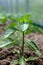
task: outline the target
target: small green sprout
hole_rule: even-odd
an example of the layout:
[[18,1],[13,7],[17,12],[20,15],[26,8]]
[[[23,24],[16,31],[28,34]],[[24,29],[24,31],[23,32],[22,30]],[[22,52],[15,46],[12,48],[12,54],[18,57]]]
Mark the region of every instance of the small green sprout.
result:
[[[32,31],[36,31],[42,33],[41,29],[34,25],[33,26],[33,22],[32,19],[31,19],[29,14],[28,14],[20,17],[13,18],[13,21],[17,21],[15,22],[11,22],[9,26],[8,26],[6,31],[3,36],[2,39],[0,39],[1,40],[4,40],[2,41],[1,41],[0,45],[0,49],[1,48],[8,46],[17,45],[16,42],[17,44],[17,38],[18,38],[17,36],[15,40],[14,38],[14,34],[16,31],[21,32],[22,36],[22,43],[21,50],[20,54],[21,52],[19,59],[20,60],[14,60],[13,63],[11,61],[11,65],[18,65],[16,64],[22,65],[26,65],[26,62],[29,61],[33,61],[37,59],[36,57],[32,57],[26,58],[24,56],[24,48],[25,46],[23,45],[28,44],[30,50],[35,51],[35,52],[38,56],[38,59],[41,55],[40,50],[39,49],[35,42],[31,40],[27,39],[25,39],[25,35],[31,33]],[[12,53],[18,53],[19,55],[19,51],[17,50],[16,50]],[[13,34],[13,38],[12,36]]]

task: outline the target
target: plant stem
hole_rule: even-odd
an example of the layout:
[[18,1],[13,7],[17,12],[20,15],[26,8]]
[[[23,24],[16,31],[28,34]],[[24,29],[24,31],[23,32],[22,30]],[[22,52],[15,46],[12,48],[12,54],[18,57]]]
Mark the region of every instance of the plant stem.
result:
[[24,42],[25,44],[24,39],[24,31],[23,33],[23,38],[22,49],[22,55],[23,57],[24,49]]

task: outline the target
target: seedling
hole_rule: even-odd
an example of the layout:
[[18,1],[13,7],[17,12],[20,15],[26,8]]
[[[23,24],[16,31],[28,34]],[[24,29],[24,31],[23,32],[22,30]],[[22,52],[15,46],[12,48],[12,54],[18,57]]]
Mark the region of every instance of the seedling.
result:
[[[10,65],[18,65],[16,64],[22,65],[26,65],[26,62],[29,61],[33,61],[37,59],[41,56],[41,55],[40,51],[38,47],[35,43],[34,41],[27,39],[25,39],[25,35],[28,34],[33,31],[37,31],[41,33],[42,33],[41,29],[36,26],[33,25],[33,23],[32,19],[31,19],[29,14],[23,16],[21,17],[17,17],[13,19],[17,22],[11,22],[11,24],[7,27],[7,31],[5,32],[3,36],[0,40],[2,40],[3,40],[3,42],[1,41],[0,46],[0,48],[7,46],[17,45],[16,44],[17,40],[17,36],[15,40],[13,36],[13,38],[11,37],[14,33],[14,32],[18,31],[22,33],[22,44],[21,49],[22,53],[21,51],[20,53],[20,56],[18,60],[13,60],[15,61],[11,62],[12,64]],[[32,51],[36,51],[34,52],[39,56],[36,58],[37,57],[33,57],[25,58],[24,56],[24,44],[28,44],[30,50],[31,48]],[[16,51],[18,54],[19,51],[15,50],[15,51],[12,53],[16,53],[15,52]],[[5,39],[3,39],[3,38],[4,38]]]

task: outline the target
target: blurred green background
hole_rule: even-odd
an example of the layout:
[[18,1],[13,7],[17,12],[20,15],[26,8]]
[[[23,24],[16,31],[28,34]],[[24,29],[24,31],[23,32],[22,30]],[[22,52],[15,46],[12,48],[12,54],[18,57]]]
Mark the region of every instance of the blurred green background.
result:
[[30,13],[31,14],[33,19],[35,22],[36,23],[42,25],[43,25],[43,0],[0,0],[0,16],[4,14],[11,15],[9,14],[16,15],[22,15],[26,13]]

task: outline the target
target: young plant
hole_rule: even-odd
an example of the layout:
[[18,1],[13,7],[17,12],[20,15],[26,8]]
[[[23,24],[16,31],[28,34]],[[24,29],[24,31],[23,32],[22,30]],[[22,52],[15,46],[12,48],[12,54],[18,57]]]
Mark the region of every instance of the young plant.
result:
[[[35,43],[34,41],[27,39],[25,39],[25,35],[31,33],[29,32],[35,31],[36,32],[37,31],[41,33],[43,33],[40,28],[39,28],[36,26],[34,26],[32,19],[31,19],[29,14],[23,16],[21,17],[17,17],[13,19],[17,22],[11,22],[11,23],[7,28],[7,30],[4,34],[0,40],[1,41],[0,46],[0,48],[7,46],[9,46],[16,45],[17,39],[14,39],[14,36],[13,38],[11,37],[14,33],[14,32],[18,31],[22,33],[22,44],[21,49],[22,53],[21,51],[20,54],[19,60],[14,60],[13,64],[11,65],[15,64],[14,65],[20,64],[18,65],[26,65],[26,62],[29,61],[33,61],[37,59],[41,56],[41,55],[40,51],[38,47]],[[34,52],[39,56],[36,58],[37,57],[33,57],[25,58],[24,56],[24,44],[28,44],[30,50],[31,48],[32,51],[36,51]],[[3,40],[3,38],[4,38],[4,39]],[[17,50],[16,51],[17,53]]]

